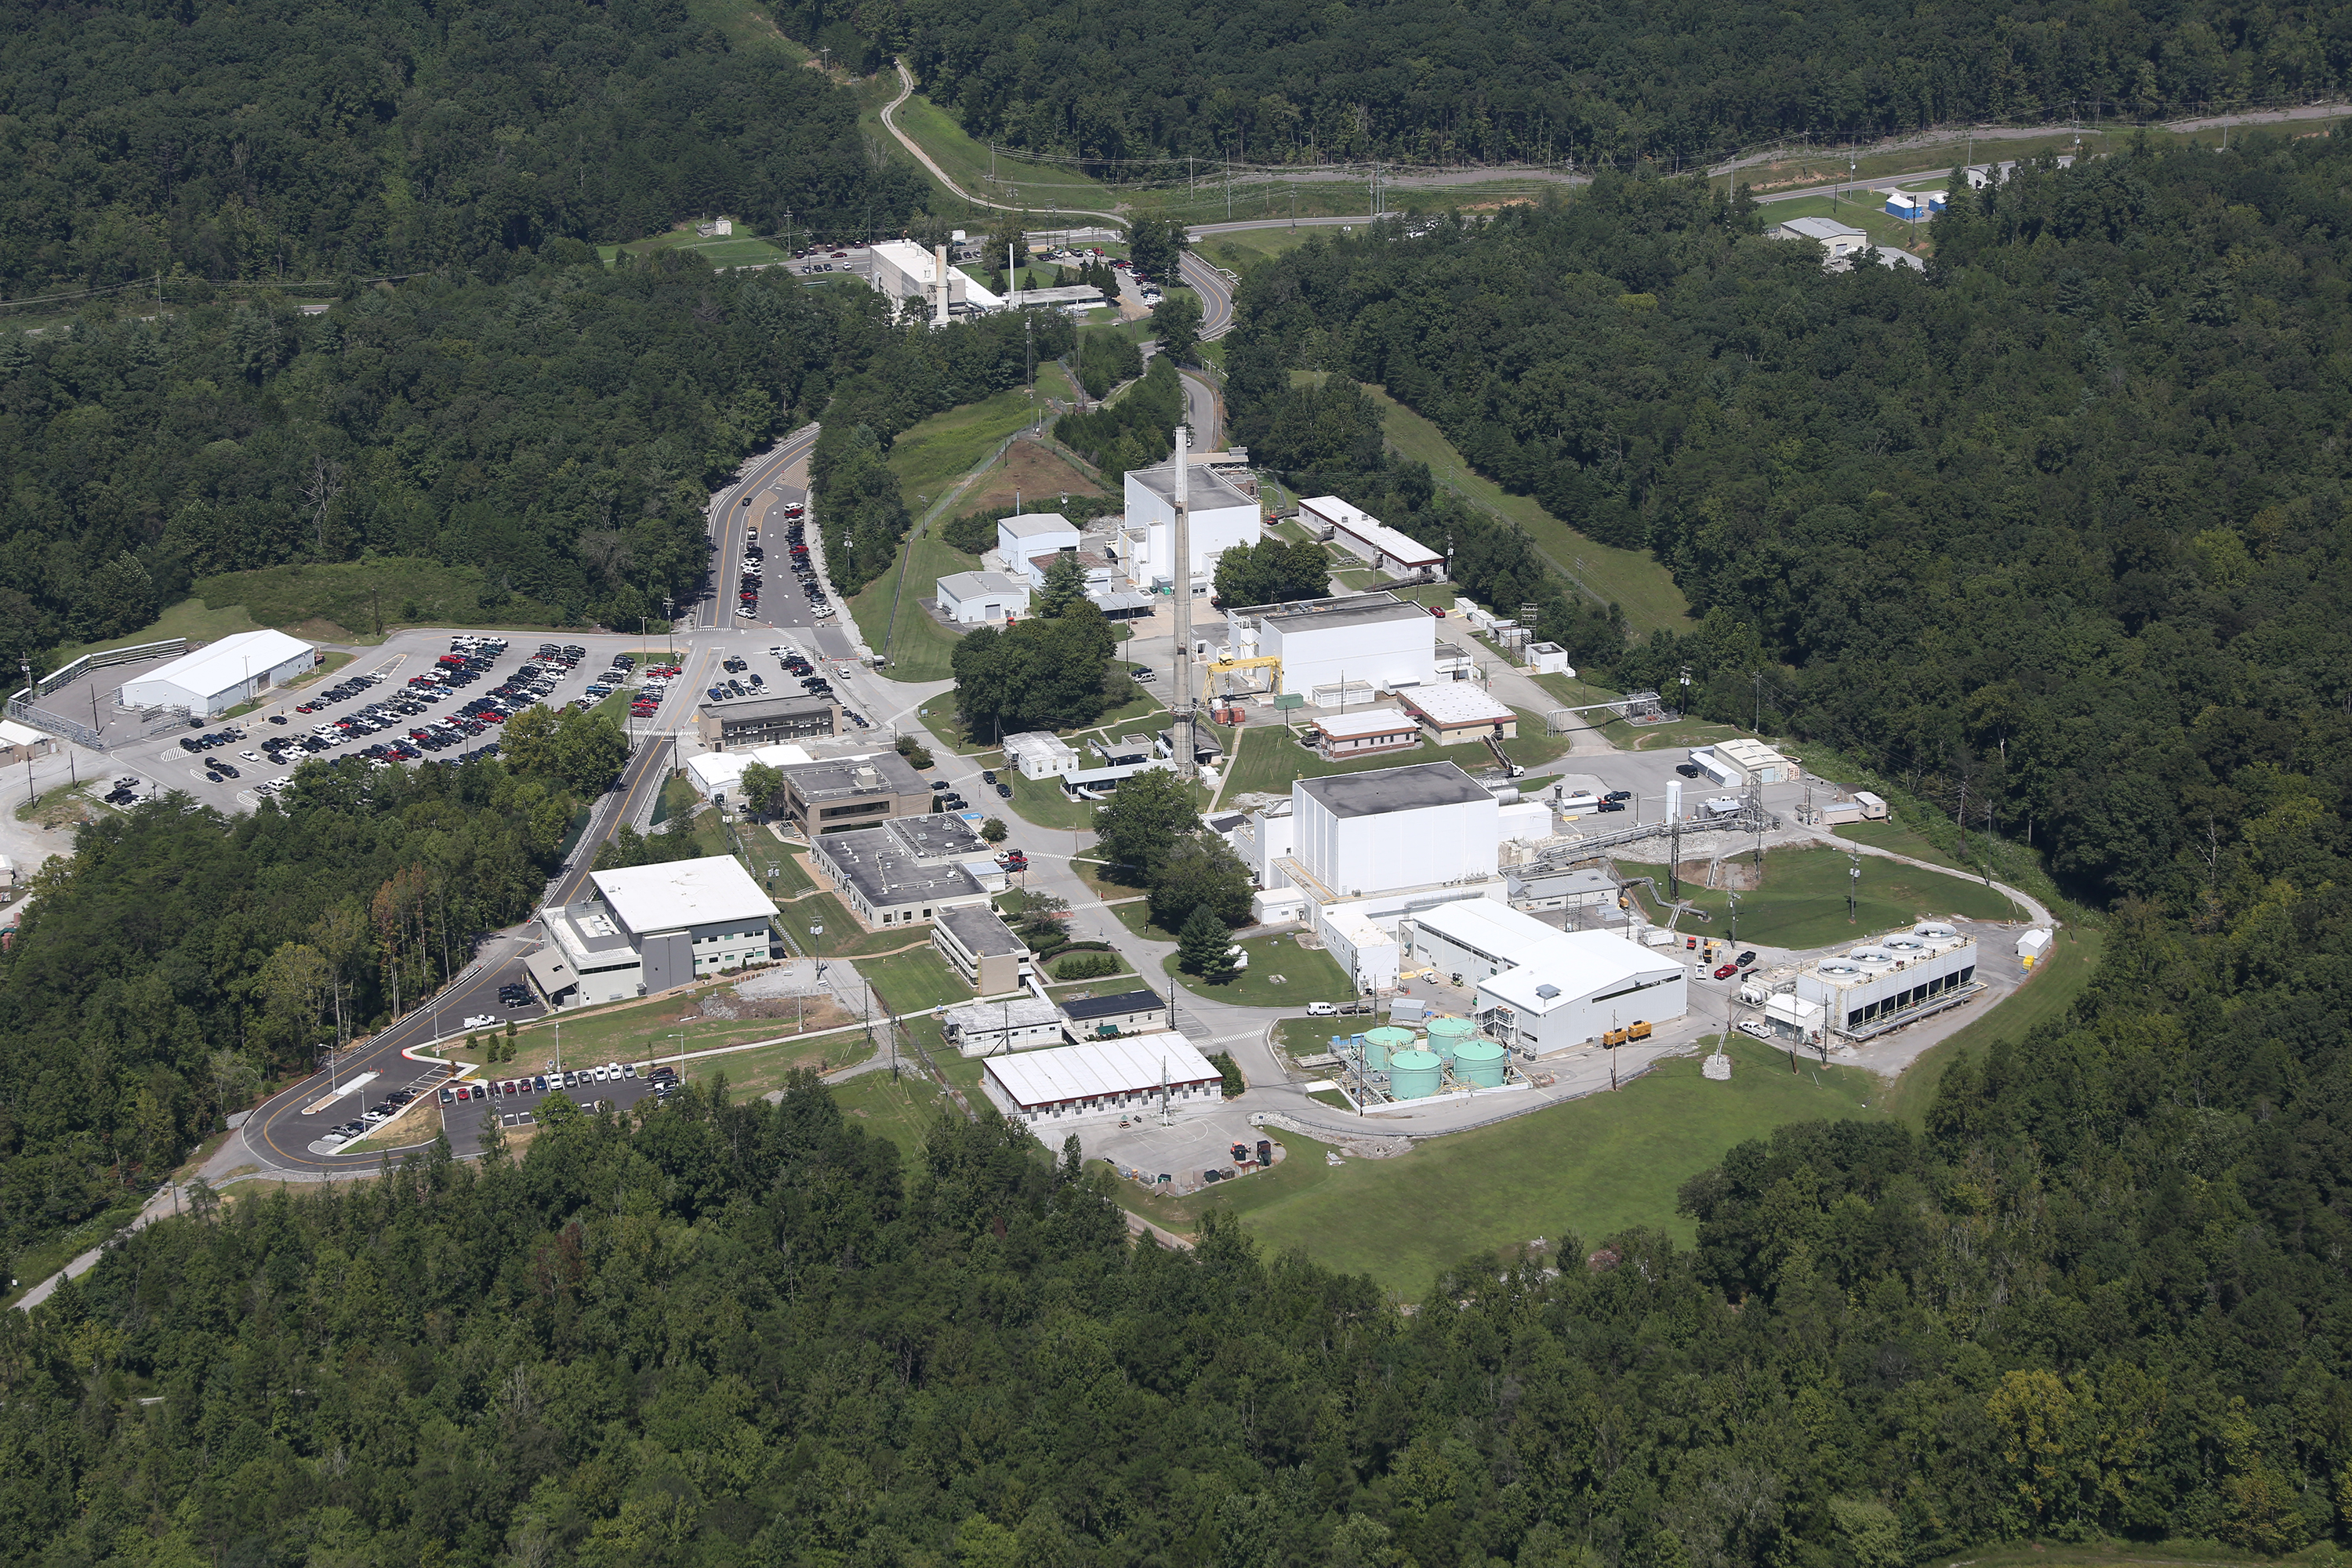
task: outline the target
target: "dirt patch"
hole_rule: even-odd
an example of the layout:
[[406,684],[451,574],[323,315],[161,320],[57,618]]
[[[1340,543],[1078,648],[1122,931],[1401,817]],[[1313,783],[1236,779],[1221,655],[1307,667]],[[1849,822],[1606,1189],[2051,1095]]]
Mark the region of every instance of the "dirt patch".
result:
[[307,641],[317,643],[354,644],[374,640],[374,634],[360,634],[331,621],[321,618],[311,618],[287,628],[289,634]]
[[30,805],[18,806],[16,813],[17,819],[47,829],[64,829],[99,821],[105,810],[74,787],[51,792]]
[[1061,495],[1099,497],[1109,492],[1069,461],[1025,437],[1013,441],[1001,462],[956,504],[959,514],[1016,503],[1035,509],[1048,510]]

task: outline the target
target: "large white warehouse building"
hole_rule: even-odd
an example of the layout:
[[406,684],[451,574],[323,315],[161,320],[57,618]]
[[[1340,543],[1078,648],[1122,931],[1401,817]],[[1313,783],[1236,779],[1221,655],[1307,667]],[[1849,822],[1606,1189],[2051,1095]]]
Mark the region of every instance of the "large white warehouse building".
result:
[[126,706],[139,708],[183,708],[195,718],[209,719],[313,669],[319,658],[311,646],[279,631],[264,629],[229,637],[152,670],[124,684],[121,699]]
[[1655,1023],[1678,1018],[1688,1011],[1688,970],[1679,959],[1608,931],[1564,931],[1491,900],[1476,899],[1446,902],[1401,921],[1398,935],[1407,966],[1433,968],[1475,989],[1477,1015],[1490,1036],[1529,1055],[1542,1056],[1598,1042],[1604,1034],[1641,1022]]
[[1422,605],[1381,592],[1227,610],[1228,656],[1234,662],[1270,658],[1271,689],[1277,693],[1304,695],[1318,706],[1370,701],[1375,692],[1432,684],[1435,679],[1435,622]]

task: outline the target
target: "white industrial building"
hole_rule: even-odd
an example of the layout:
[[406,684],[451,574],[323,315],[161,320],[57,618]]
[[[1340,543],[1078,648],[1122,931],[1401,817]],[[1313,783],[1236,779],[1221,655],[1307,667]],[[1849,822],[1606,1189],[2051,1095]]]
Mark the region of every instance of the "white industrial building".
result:
[[[1127,471],[1124,479],[1125,519],[1112,537],[1121,568],[1136,587],[1152,592],[1172,587],[1175,575],[1173,460],[1151,468]],[[1262,531],[1258,502],[1203,465],[1193,465],[1188,475],[1189,538],[1193,558],[1191,568],[1195,596],[1205,596],[1212,589],[1216,562],[1229,547],[1256,545]]]
[[916,302],[928,321],[939,325],[959,315],[1000,310],[1005,301],[948,263],[946,246],[929,248],[908,240],[890,240],[872,245],[871,286],[879,293],[903,306],[908,301]]
[[1326,496],[1300,500],[1298,521],[1319,537],[1335,542],[1376,568],[1427,581],[1441,580],[1445,569],[1444,556],[1336,496]]
[[1023,574],[1031,557],[1081,548],[1081,531],[1059,513],[1025,513],[1000,519],[997,525],[997,551],[1008,574]]
[[210,719],[312,670],[319,658],[313,647],[277,630],[264,629],[228,637],[132,679],[121,690],[125,707],[184,709],[194,719]]
[[1222,1105],[1222,1078],[1216,1068],[1180,1033],[1166,1031],[986,1058],[982,1087],[1002,1111],[1038,1134],[1051,1147],[1056,1147],[1065,1131],[1083,1125],[1131,1118],[1184,1120],[1212,1112]]
[[1444,903],[1399,923],[1399,942],[1408,969],[1432,968],[1475,989],[1477,1016],[1489,1036],[1528,1055],[1542,1056],[1598,1042],[1604,1035],[1639,1022],[1657,1023],[1680,1017],[1688,1011],[1688,970],[1679,959],[1650,950],[1611,931],[1564,931],[1490,900],[1469,900]]
[[1052,733],[1040,731],[1024,731],[1003,737],[1002,744],[1007,760],[1024,777],[1034,780],[1046,778],[1067,778],[1080,770],[1080,759],[1076,750]]
[[1227,610],[1227,646],[1213,672],[1241,677],[1251,687],[1283,695],[1303,695],[1318,707],[1370,700],[1376,692],[1429,686],[1436,681],[1434,620],[1423,606],[1386,591]]
[[593,873],[588,897],[572,904],[541,911],[549,945],[525,958],[525,968],[549,1005],[561,1008],[626,999],[690,984],[704,975],[770,961],[776,906],[733,856],[722,856]]
[[1294,851],[1289,860],[1335,901],[1382,891],[1493,880],[1497,873],[1499,832],[1497,798],[1451,763],[1430,763],[1297,781],[1293,787]]
[[1026,613],[1030,598],[1030,585],[1004,574],[988,571],[970,571],[949,574],[935,580],[936,600],[942,616],[960,626],[1000,624]]
[[1975,939],[1949,925],[1929,921],[1881,936],[1843,953],[1820,960],[1798,973],[1794,994],[1822,1008],[1822,1027],[1850,1040],[1864,1040],[1969,1000],[1985,987],[1975,977],[1978,952]]
[[1740,788],[1751,784],[1777,784],[1795,781],[1801,775],[1798,764],[1758,740],[1736,738],[1690,751],[1689,761],[1717,784]]
[[1475,682],[1456,680],[1398,692],[1399,700],[1407,710],[1417,716],[1430,737],[1440,746],[1513,739],[1517,732],[1518,713]]
[[985,1002],[971,1002],[946,1008],[940,1016],[945,1037],[963,1057],[975,1058],[1057,1045],[1063,1041],[1063,1019],[1057,1005],[1029,994]]
[[1772,235],[1782,239],[1811,241],[1820,245],[1824,252],[1824,266],[1838,271],[1851,266],[1853,258],[1869,247],[1871,240],[1865,232],[1832,218],[1812,216],[1790,219],[1776,226]]
[[687,757],[685,767],[689,781],[706,799],[723,795],[739,802],[742,797],[742,774],[754,762],[776,768],[806,764],[814,759],[799,745],[781,743],[740,752],[714,751]]
[[1419,721],[1397,708],[1384,707],[1324,717],[1315,721],[1318,748],[1326,758],[1336,759],[1414,750],[1422,743],[1422,732]]

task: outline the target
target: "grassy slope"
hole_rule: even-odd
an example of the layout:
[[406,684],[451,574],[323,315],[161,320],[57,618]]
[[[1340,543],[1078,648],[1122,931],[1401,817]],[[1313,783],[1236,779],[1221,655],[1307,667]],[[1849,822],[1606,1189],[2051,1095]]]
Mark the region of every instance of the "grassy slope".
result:
[[[1849,924],[1846,910],[1849,862],[1844,855],[1830,849],[1779,850],[1767,852],[1762,887],[1739,897],[1738,929],[1739,942],[1803,949],[1853,942],[1931,916],[1957,915],[1976,920],[2011,920],[2018,914],[2005,898],[1979,882],[1864,858],[1856,919]],[[1726,893],[1696,887],[1686,879],[1681,888],[1685,900],[1714,917],[1712,923],[1692,922],[1682,930],[1727,940],[1731,929]],[[1655,874],[1662,892],[1665,885],[1664,866],[1625,864],[1628,875]]]
[[2094,928],[2069,925],[2059,931],[2051,958],[2016,994],[1911,1063],[1884,1101],[1890,1112],[1915,1126],[1921,1126],[1947,1070],[1962,1057],[1983,1050],[1997,1040],[2021,1041],[2032,1029],[2063,1016],[2087,985],[2103,950],[2103,935]]
[[932,617],[921,602],[935,595],[938,577],[975,568],[978,559],[957,551],[927,531],[910,538],[902,555],[903,586],[898,570],[877,579],[850,601],[850,608],[869,647],[879,652],[887,647],[890,663],[885,673],[896,679],[919,682],[949,679],[953,648],[961,638]]
[[1843,824],[1832,829],[1833,836],[1963,871],[1971,871],[1912,829],[1895,820],[1883,820]]
[[1793,1121],[1878,1118],[1876,1079],[1858,1069],[1808,1068],[1791,1076],[1786,1057],[1737,1036],[1727,1048],[1736,1066],[1728,1083],[1705,1080],[1696,1058],[1673,1058],[1616,1093],[1592,1096],[1496,1125],[1423,1143],[1404,1159],[1325,1163],[1323,1145],[1296,1134],[1280,1134],[1290,1154],[1274,1172],[1214,1190],[1214,1196],[1169,1204],[1169,1218],[1181,1225],[1212,1201],[1232,1207],[1268,1248],[1302,1247],[1328,1268],[1370,1275],[1392,1290],[1418,1296],[1438,1270],[1468,1255],[1510,1248],[1541,1236],[1555,1243],[1571,1234],[1587,1248],[1630,1225],[1657,1225],[1687,1240],[1692,1226],[1674,1212],[1675,1189],[1691,1175],[1716,1163],[1729,1147]]
[[[1658,627],[1680,629],[1687,624],[1688,604],[1663,564],[1646,552],[1604,545],[1585,537],[1528,497],[1512,495],[1470,468],[1437,426],[1374,385],[1366,390],[1384,410],[1387,442],[1402,456],[1427,463],[1438,482],[1490,515],[1519,524],[1545,557],[1601,601],[1621,604],[1632,629],[1641,637]],[[1319,373],[1297,372],[1295,378],[1311,378]]]

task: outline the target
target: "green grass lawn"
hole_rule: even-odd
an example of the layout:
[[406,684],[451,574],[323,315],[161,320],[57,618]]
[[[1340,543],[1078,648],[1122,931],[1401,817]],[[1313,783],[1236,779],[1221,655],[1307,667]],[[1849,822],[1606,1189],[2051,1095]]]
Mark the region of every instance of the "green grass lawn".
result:
[[781,1089],[793,1070],[806,1067],[821,1073],[854,1064],[873,1054],[874,1047],[863,1033],[828,1034],[816,1039],[795,1041],[686,1063],[685,1077],[708,1082],[724,1075],[731,1096],[737,1099]]
[[2059,929],[2044,963],[2016,993],[1914,1060],[1886,1094],[1884,1104],[1891,1113],[1916,1127],[1921,1126],[1947,1071],[1961,1057],[1982,1051],[1997,1040],[2021,1041],[2031,1030],[2063,1016],[2086,986],[2103,952],[2103,934],[2094,927],[2068,926]]
[[1305,243],[1308,237],[1320,231],[1314,229],[1284,228],[1209,236],[1202,245],[1193,247],[1194,254],[1213,265],[1245,276],[1251,269]]
[[[679,1051],[678,1033],[686,1036],[684,1047],[688,1053],[793,1034],[796,1024],[791,1017],[734,1020],[697,1017],[679,1022],[689,1005],[675,997],[655,1002],[635,1003],[562,1016],[560,1025],[562,1058],[567,1066],[612,1060],[642,1062]],[[538,1071],[557,1054],[557,1020],[546,1019],[517,1029],[512,1069]],[[484,1059],[479,1050],[468,1058],[461,1039],[451,1046],[451,1054],[470,1059]],[[697,997],[732,983],[721,981],[697,989]],[[444,1026],[454,1033],[457,1019],[447,1018]],[[485,1031],[481,1037],[486,1044],[495,1032]]]
[[193,595],[162,610],[157,622],[132,634],[88,643],[63,645],[56,650],[47,665],[36,668],[57,668],[85,654],[178,637],[206,642],[261,628],[241,604],[226,604],[216,608]]
[[699,795],[686,778],[674,777],[664,780],[650,822],[656,826],[667,823],[672,816],[684,813],[690,814],[699,806]]
[[[1932,222],[1916,225],[1886,214],[1884,199],[1863,190],[1853,200],[1842,195],[1834,200],[1826,195],[1774,202],[1763,208],[1768,224],[1780,224],[1803,216],[1831,217],[1851,227],[1862,229],[1883,247],[1912,250],[1921,255],[1932,253]],[[1946,180],[1939,176],[1906,181],[1906,189],[1943,188]]]
[[[1333,761],[1297,743],[1285,725],[1253,722],[1227,742],[1240,741],[1223,797],[1229,799],[1245,793],[1288,794],[1293,780],[1434,762],[1452,762],[1475,777],[1496,765],[1492,755],[1483,744],[1434,747],[1425,744],[1412,752]],[[1545,735],[1542,716],[1518,710],[1520,735],[1503,743],[1505,753],[1522,765],[1536,766],[1567,754],[1573,738]]]
[[1675,1210],[1677,1187],[1736,1144],[1796,1121],[1879,1118],[1879,1080],[1861,1069],[1806,1067],[1792,1076],[1786,1055],[1737,1035],[1727,1049],[1736,1067],[1727,1083],[1706,1080],[1696,1058],[1672,1058],[1614,1093],[1594,1095],[1487,1128],[1423,1142],[1403,1159],[1326,1163],[1323,1145],[1296,1133],[1277,1133],[1289,1155],[1273,1171],[1166,1205],[1180,1224],[1213,1202],[1231,1208],[1270,1252],[1298,1247],[1332,1269],[1370,1275],[1390,1289],[1418,1297],[1439,1271],[1470,1255],[1505,1252],[1540,1236],[1555,1245],[1572,1236],[1587,1250],[1631,1226],[1655,1226],[1688,1241],[1694,1226]]
[[905,1067],[895,1079],[888,1071],[869,1071],[832,1088],[831,1095],[851,1125],[892,1142],[908,1162],[920,1153],[927,1134],[942,1110],[953,1111],[953,1105],[915,1065]]
[[973,993],[935,948],[928,943],[920,949],[858,962],[857,968],[875,992],[893,1012],[903,1015],[971,1000]]
[[962,405],[920,421],[898,436],[892,446],[888,465],[898,478],[909,509],[920,518],[945,500],[958,483],[974,476],[973,471],[1003,441],[1031,426],[1048,397],[1071,398],[1071,383],[1056,361],[1044,361],[1038,366],[1034,401],[1026,387],[1011,388],[977,402]]
[[[1849,943],[1925,918],[1951,916],[1996,921],[2021,918],[2007,898],[1977,881],[1864,858],[1855,921],[1847,921],[1849,860],[1837,850],[1817,848],[1768,850],[1761,888],[1739,896],[1737,941],[1801,950]],[[1686,931],[1732,941],[1726,892],[1696,887],[1686,879],[1681,888],[1685,900],[1714,917],[1711,923],[1694,922]],[[1654,875],[1662,893],[1666,882],[1664,866],[1625,864],[1627,876]]]
[[935,595],[938,577],[974,568],[978,558],[961,553],[928,531],[916,533],[904,547],[900,567],[876,579],[848,603],[868,647],[880,653],[887,646],[890,663],[883,672],[890,679],[913,682],[935,681],[950,678],[953,650],[961,636],[944,627],[923,606],[922,601]]
[[209,607],[240,606],[261,626],[289,627],[321,622],[346,629],[352,640],[378,641],[382,628],[401,625],[560,627],[564,622],[562,611],[520,598],[506,598],[486,584],[478,569],[411,558],[386,557],[362,562],[282,565],[199,579],[193,586],[193,595]]
[[1843,824],[1832,828],[1833,836],[1962,871],[1972,871],[1976,868],[1966,866],[1910,828],[1896,821],[1889,819]]
[[[1234,1005],[1256,1007],[1301,1006],[1311,1001],[1346,1002],[1356,993],[1345,971],[1324,951],[1301,947],[1288,935],[1251,939],[1241,943],[1250,963],[1233,982],[1215,985],[1178,970],[1179,953],[1168,954],[1160,965],[1165,974],[1200,994]],[[1148,908],[1140,903],[1115,907],[1113,911],[1131,931],[1155,941],[1172,942],[1175,936],[1150,924]]]
[[[1545,510],[1533,498],[1512,495],[1471,469],[1436,426],[1387,395],[1382,387],[1366,386],[1367,393],[1383,408],[1387,443],[1402,455],[1427,463],[1437,481],[1489,514],[1521,526],[1544,557],[1601,602],[1615,602],[1623,608],[1629,626],[1641,637],[1656,628],[1685,629],[1689,605],[1664,565],[1646,552],[1613,547],[1587,538]],[[1299,372],[1294,378],[1312,378],[1319,373]]]
[[1034,780],[1023,776],[1016,769],[1002,768],[998,770],[999,780],[1010,784],[1014,792],[1011,802],[997,801],[999,808],[1008,805],[1020,818],[1036,826],[1069,830],[1091,830],[1096,802],[1072,801],[1057,782],[1050,779]]

